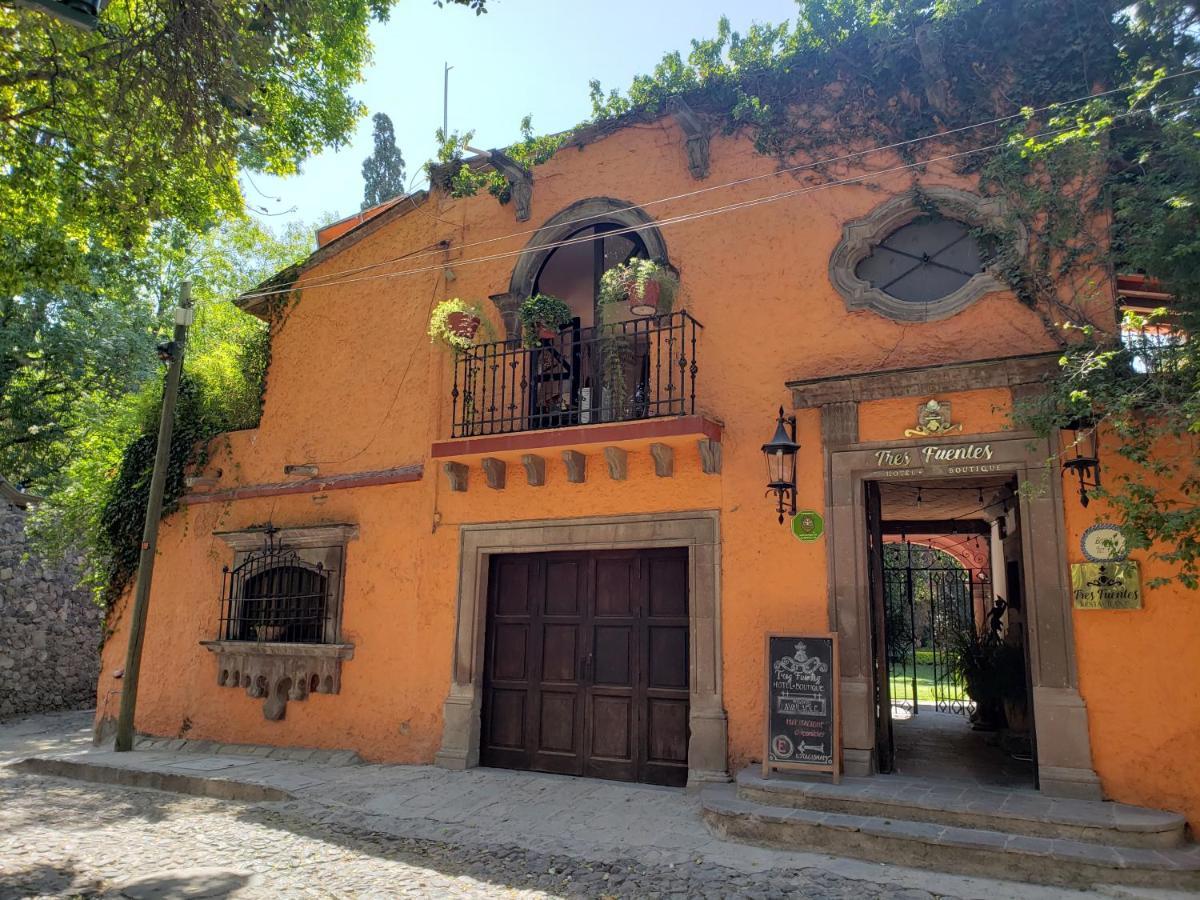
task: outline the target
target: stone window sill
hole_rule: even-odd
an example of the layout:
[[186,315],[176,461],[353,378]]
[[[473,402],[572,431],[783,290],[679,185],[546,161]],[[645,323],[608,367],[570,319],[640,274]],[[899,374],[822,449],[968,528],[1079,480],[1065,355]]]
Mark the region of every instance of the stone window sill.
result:
[[354,645],[344,643],[330,644],[265,643],[249,641],[208,640],[199,643],[217,656],[218,685],[234,688],[244,688],[249,698],[264,699],[263,716],[272,722],[284,718],[288,700],[303,701],[312,693],[336,694],[340,692],[340,669],[342,661],[353,657]]

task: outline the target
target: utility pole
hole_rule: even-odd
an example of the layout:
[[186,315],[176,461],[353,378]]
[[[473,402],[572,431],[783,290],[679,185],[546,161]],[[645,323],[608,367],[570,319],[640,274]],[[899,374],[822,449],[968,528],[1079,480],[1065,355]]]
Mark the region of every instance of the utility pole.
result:
[[160,423],[135,588],[115,745],[115,751],[129,751],[133,748],[134,718],[146,618],[150,592],[176,406],[188,329],[195,315],[191,305],[191,281],[185,281],[181,284],[179,305],[175,312],[175,327],[172,341],[159,347],[159,354],[169,362],[164,384]]
[[447,61],[444,65],[444,92],[443,125],[443,139],[447,139],[449,135],[448,128],[448,95],[449,73],[452,68]]

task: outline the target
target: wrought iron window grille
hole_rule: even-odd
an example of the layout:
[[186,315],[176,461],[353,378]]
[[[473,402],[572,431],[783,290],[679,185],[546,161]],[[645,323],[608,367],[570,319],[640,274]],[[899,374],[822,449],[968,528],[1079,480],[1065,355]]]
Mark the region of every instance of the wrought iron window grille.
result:
[[[313,563],[306,561],[297,550],[280,543],[276,538],[278,529],[269,525],[265,531],[263,549],[251,552],[235,567],[224,566],[218,640],[272,643],[326,644],[336,642],[333,600],[338,571],[321,562]],[[340,548],[331,548],[340,561]]]
[[452,392],[452,437],[466,437],[694,414],[698,371],[697,344],[703,326],[686,312],[679,312],[587,327],[569,324],[531,349],[511,340],[481,344],[457,354]]

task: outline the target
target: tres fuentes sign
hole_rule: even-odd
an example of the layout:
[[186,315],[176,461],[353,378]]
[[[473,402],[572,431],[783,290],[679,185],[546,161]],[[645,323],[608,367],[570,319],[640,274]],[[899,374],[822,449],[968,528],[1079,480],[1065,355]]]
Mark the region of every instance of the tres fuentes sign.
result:
[[979,444],[967,444],[945,445],[931,444],[918,447],[880,449],[875,452],[876,465],[891,475],[924,474],[928,467],[944,468],[950,474],[967,474],[1002,470],[1002,465],[991,463],[994,453],[991,443]]

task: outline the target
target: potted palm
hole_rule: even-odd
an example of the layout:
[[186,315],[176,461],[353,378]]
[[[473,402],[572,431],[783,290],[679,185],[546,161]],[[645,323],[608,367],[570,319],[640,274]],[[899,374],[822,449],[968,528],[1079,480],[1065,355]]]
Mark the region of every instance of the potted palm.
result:
[[627,303],[630,314],[636,317],[645,317],[665,314],[671,312],[679,285],[678,276],[669,268],[654,260],[635,258],[605,271],[601,279],[599,299],[602,306],[607,308],[610,304]]
[[522,337],[524,345],[531,348],[537,346],[539,339],[549,339],[554,337],[561,328],[569,324],[573,318],[573,314],[565,302],[554,296],[543,294],[536,294],[524,300],[517,313],[522,326]]
[[432,341],[439,341],[455,352],[464,351],[474,346],[476,336],[485,320],[481,308],[475,304],[470,304],[458,298],[452,298],[440,302],[434,308],[431,314],[428,331]]

